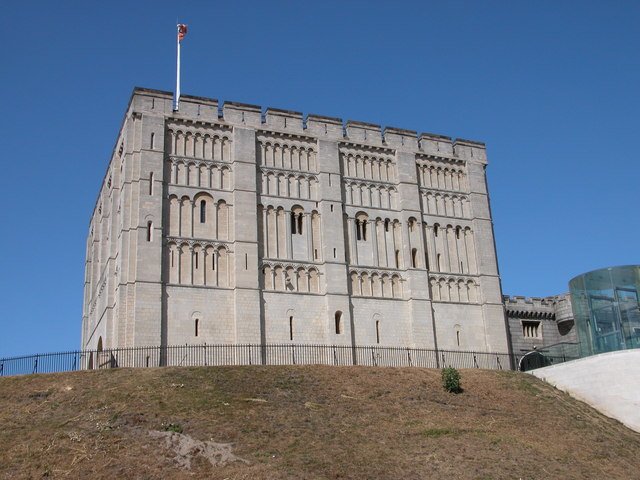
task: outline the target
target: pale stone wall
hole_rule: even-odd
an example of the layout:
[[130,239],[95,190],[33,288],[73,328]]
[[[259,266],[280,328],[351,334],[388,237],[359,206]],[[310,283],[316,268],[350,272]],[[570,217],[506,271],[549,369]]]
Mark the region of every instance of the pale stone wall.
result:
[[509,351],[485,172],[487,162],[484,144],[370,124],[270,108],[227,102],[220,106],[215,99],[182,96],[179,112],[172,112],[170,93],[136,88],[131,99],[89,227],[84,298],[82,347],[95,349],[101,340],[103,348],[194,343],[287,343],[397,346],[504,352]]

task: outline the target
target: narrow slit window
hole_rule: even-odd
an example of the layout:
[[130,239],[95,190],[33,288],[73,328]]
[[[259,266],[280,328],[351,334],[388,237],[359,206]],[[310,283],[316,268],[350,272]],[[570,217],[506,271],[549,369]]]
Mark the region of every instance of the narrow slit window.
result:
[[380,322],[378,319],[375,324],[376,332],[376,343],[379,344],[380,344]]
[[400,252],[399,250],[395,250],[395,262],[396,268],[399,268],[399,256]]
[[337,252],[336,248],[333,248],[333,258],[337,258]]
[[342,334],[343,332],[342,317],[342,312],[340,311],[336,311],[335,316],[335,333],[338,334]]
[[152,222],[148,222],[147,227],[147,241],[150,242],[152,241],[153,228],[153,224]]
[[418,249],[414,248],[412,250],[412,266],[413,268],[417,268],[417,250]]
[[150,149],[152,149],[152,151],[155,147],[155,133],[151,133],[150,144]]
[[153,195],[154,179],[154,174],[155,173],[151,172],[149,178],[149,195]]
[[206,223],[206,201],[204,200],[202,200],[200,204],[200,223]]
[[301,235],[303,234],[303,216],[302,214],[298,214],[297,219],[298,230],[297,233]]
[[195,252],[195,268],[198,269],[199,267],[199,253],[197,252]]
[[293,341],[293,316],[290,316],[289,319],[289,328],[290,340]]
[[200,336],[199,335],[199,319],[195,319],[194,326],[194,332],[196,337]]

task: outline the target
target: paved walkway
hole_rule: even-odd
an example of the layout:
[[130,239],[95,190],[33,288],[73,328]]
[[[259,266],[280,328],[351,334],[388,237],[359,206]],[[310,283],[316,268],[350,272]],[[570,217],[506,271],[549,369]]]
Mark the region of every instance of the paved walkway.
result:
[[640,349],[628,350],[606,353],[534,370],[528,372],[546,381],[557,388],[586,403],[608,416],[616,419],[635,431],[640,432]]

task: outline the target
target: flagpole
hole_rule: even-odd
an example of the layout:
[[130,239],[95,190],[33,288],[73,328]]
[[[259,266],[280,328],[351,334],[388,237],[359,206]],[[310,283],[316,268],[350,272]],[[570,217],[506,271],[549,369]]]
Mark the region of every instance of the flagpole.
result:
[[[176,76],[176,85],[174,103],[173,107],[173,111],[179,111],[180,85],[180,47],[181,49],[179,30],[176,35],[177,45],[177,53]],[[178,24],[177,28],[180,29],[180,27]]]

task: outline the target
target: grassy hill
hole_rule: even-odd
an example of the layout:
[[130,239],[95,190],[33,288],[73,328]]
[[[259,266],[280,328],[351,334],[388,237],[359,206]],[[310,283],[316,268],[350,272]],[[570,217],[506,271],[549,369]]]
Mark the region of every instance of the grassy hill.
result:
[[482,479],[586,479],[639,478],[640,435],[528,375],[512,372],[462,370],[463,394],[447,394],[441,387],[439,370],[350,367],[210,367],[151,369],[123,369],[0,378],[0,478],[204,478],[235,479],[326,478],[416,479],[429,478]]

